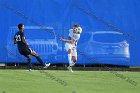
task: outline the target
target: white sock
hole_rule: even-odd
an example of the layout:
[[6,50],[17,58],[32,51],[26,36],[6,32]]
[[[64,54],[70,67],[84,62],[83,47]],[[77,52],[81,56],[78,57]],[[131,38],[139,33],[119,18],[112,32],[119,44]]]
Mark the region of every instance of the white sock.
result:
[[72,55],[70,54],[68,54],[68,57],[69,65],[73,64],[72,63],[71,58],[72,60]]

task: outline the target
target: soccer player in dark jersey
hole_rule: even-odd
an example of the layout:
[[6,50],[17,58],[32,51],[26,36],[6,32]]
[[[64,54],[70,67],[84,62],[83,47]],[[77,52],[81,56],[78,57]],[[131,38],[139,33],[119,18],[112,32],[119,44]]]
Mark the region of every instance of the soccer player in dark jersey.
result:
[[19,24],[18,27],[19,31],[15,34],[14,39],[14,44],[17,44],[18,49],[20,54],[26,57],[28,61],[29,69],[30,72],[32,68],[31,65],[31,61],[30,63],[31,58],[30,55],[35,56],[33,57],[37,57],[36,58],[40,64],[44,66],[44,68],[48,68],[46,67],[50,66],[50,63],[47,64],[43,62],[36,52],[30,48],[29,47],[28,43],[26,41],[24,33],[24,25],[23,24]]

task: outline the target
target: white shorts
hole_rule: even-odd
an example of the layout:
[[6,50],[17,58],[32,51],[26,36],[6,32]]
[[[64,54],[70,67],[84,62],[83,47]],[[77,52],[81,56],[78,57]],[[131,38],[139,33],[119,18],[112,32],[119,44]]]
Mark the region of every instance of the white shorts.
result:
[[67,53],[70,48],[72,51],[72,56],[77,56],[77,50],[74,44],[66,43],[65,44],[65,51],[66,49]]

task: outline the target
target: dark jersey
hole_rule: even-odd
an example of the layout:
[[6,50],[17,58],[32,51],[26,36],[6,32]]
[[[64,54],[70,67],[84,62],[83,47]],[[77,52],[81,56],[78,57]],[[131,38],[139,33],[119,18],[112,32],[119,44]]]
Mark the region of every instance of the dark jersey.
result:
[[23,43],[23,37],[25,40],[24,32],[19,31],[15,34],[14,39],[15,39],[17,43],[18,49],[20,51],[28,49],[27,45],[26,45],[24,41]]

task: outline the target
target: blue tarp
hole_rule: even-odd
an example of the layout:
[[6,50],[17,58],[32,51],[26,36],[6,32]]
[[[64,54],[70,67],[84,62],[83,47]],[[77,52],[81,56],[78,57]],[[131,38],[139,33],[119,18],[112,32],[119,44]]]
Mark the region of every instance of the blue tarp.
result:
[[[24,23],[25,27],[25,33],[28,41],[32,48],[38,52],[43,59],[43,60],[47,60],[54,63],[67,63],[67,55],[64,49],[64,43],[60,42],[58,37],[61,36],[65,38],[67,37],[69,28],[72,28],[73,24],[76,23],[80,24],[83,29],[82,35],[78,45],[78,50],[80,51],[78,55],[79,59],[78,60],[78,64],[108,64],[123,65],[140,66],[139,58],[138,54],[140,50],[140,37],[139,39],[140,31],[139,33],[140,27],[140,23],[139,25],[140,20],[139,15],[140,17],[139,9],[140,11],[140,0],[23,0],[25,1],[17,0],[0,0],[0,57],[0,62],[26,62],[26,59],[19,54],[16,47],[12,42],[13,36],[17,30],[16,26],[20,23]],[[88,45],[81,45],[84,39],[88,41],[88,37],[86,37],[85,33],[91,33],[97,31],[117,31],[121,32],[129,44],[129,48],[130,56],[129,61],[123,60],[120,58],[109,58],[105,56],[102,60],[100,56],[89,55],[91,54],[83,49]],[[96,61],[95,59],[99,59],[101,61]],[[41,28],[45,26],[46,28]],[[32,60],[35,61],[37,60]]]

